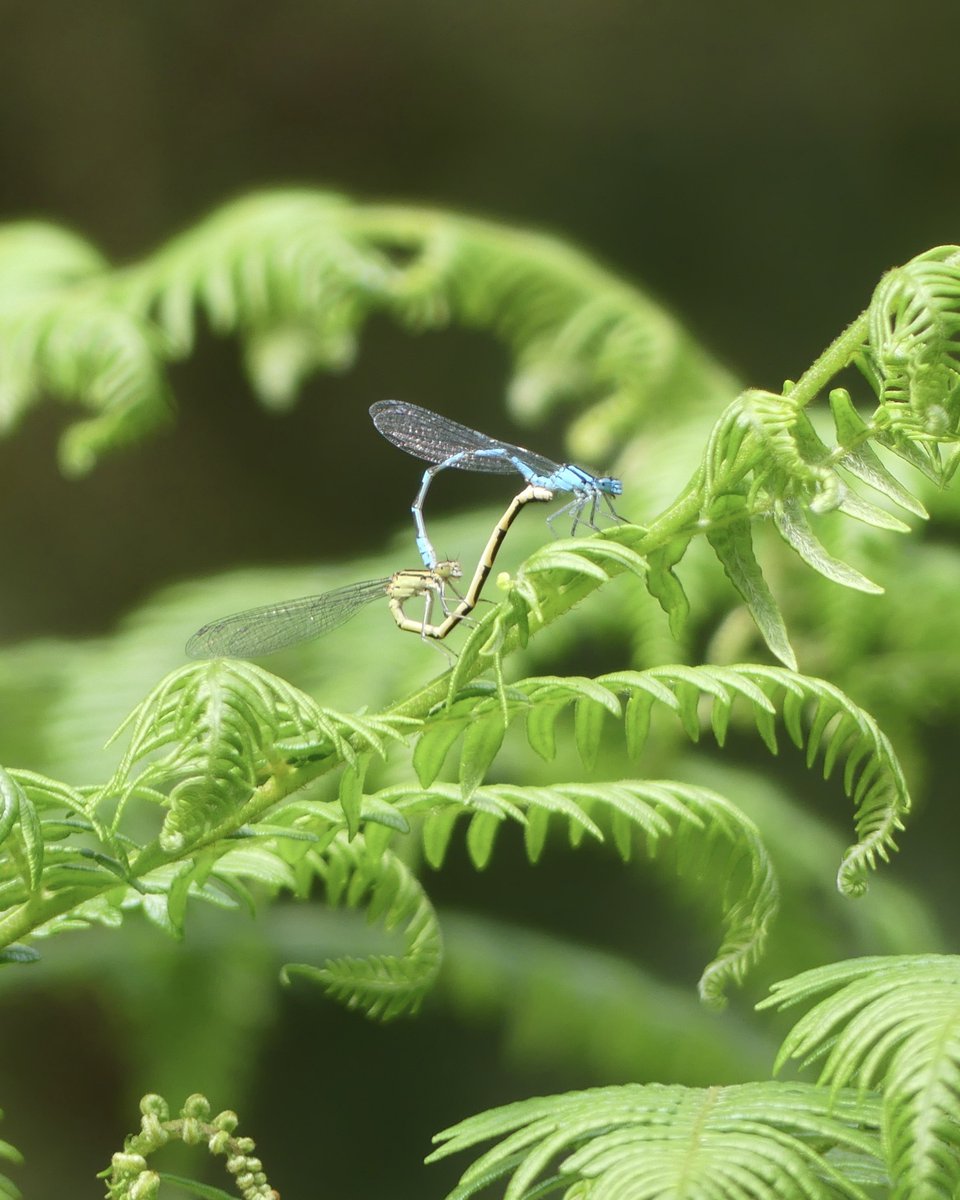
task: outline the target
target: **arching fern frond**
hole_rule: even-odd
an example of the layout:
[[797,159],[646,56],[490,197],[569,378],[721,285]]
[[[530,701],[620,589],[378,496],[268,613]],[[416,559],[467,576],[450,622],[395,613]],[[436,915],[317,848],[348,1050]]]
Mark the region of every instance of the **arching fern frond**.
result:
[[[623,860],[628,861],[640,844],[652,858],[662,843],[672,843],[677,864],[686,876],[724,880],[719,896],[711,889],[710,900],[719,899],[725,938],[713,961],[705,969],[698,984],[702,999],[715,1006],[723,1005],[726,985],[739,982],[761,955],[778,906],[778,888],[774,870],[755,825],[723,797],[710,790],[666,780],[623,780],[613,783],[572,783],[528,788],[504,784],[475,788],[467,797],[454,785],[434,783],[428,790],[400,785],[378,791],[371,799],[396,810],[409,823],[418,817],[426,858],[435,869],[441,867],[459,818],[467,821],[466,845],[474,865],[481,870],[490,860],[498,832],[507,820],[522,825],[528,857],[535,863],[542,854],[551,824],[565,824],[570,842],[576,846],[586,834],[600,840],[609,839]],[[703,870],[706,859],[711,859],[712,871]]]
[[0,226],[0,310],[19,304],[27,296],[45,293],[59,287],[66,287],[94,277],[109,265],[95,247],[77,235],[61,227],[34,221],[21,221]]
[[[447,1200],[464,1200],[505,1179],[504,1200],[525,1200],[559,1193],[597,1200],[683,1195],[688,1200],[804,1200],[812,1198],[845,1197],[867,1200],[857,1178],[878,1182],[880,1158],[877,1102],[850,1089],[832,1095],[809,1085],[762,1083],[700,1089],[653,1084],[603,1088],[521,1101],[471,1117],[435,1136],[442,1144],[427,1161],[437,1161],[491,1139],[499,1140],[465,1172]],[[833,1161],[838,1151],[845,1156],[843,1171]]]
[[45,393],[89,406],[97,415],[70,431],[60,449],[64,467],[77,473],[90,469],[101,453],[145,433],[169,416],[165,364],[190,354],[201,318],[219,332],[241,336],[252,384],[266,404],[288,406],[306,376],[317,369],[342,370],[352,363],[361,330],[370,314],[387,312],[414,332],[454,324],[488,332],[511,347],[517,364],[512,392],[518,408],[535,413],[568,396],[607,400],[608,419],[592,428],[605,455],[634,428],[640,410],[688,395],[728,397],[734,384],[654,302],[557,239],[446,213],[408,207],[357,204],[339,195],[302,190],[255,195],[222,207],[192,229],[134,265],[112,272],[92,248],[57,227],[28,224],[0,227],[0,427]]
[[387,1020],[416,1012],[435,980],[440,967],[442,948],[440,929],[435,912],[418,880],[398,856],[382,849],[371,853],[361,836],[349,841],[341,834],[321,853],[310,855],[315,869],[324,880],[329,905],[366,906],[369,922],[380,921],[387,932],[403,926],[403,956],[380,954],[363,957],[347,956],[328,960],[321,968],[306,964],[289,964],[283,968],[283,978],[304,977],[322,984],[328,993],[348,1007],[361,1009],[367,1016]]
[[216,660],[187,665],[167,676],[127,719],[114,736],[130,727],[130,744],[112,779],[101,794],[117,803],[116,825],[129,798],[135,794],[155,801],[168,808],[160,843],[168,850],[176,850],[196,838],[228,812],[237,811],[266,774],[285,770],[288,755],[332,754],[352,762],[358,749],[383,754],[383,736],[398,736],[397,727],[408,723],[400,719],[366,719],[332,713],[277,677],[248,663],[234,660]]
[[304,374],[317,367],[342,368],[352,361],[358,325],[377,298],[385,296],[398,269],[365,242],[351,220],[353,208],[344,196],[303,191],[252,196],[224,206],[118,279],[115,292],[142,317],[155,321],[181,356],[191,351],[201,316],[219,333],[255,333],[250,365],[258,372],[254,380],[265,399],[275,402],[290,401]]
[[643,752],[654,703],[675,715],[690,738],[696,742],[707,721],[722,746],[736,700],[749,712],[765,745],[776,754],[776,712],[781,707],[784,726],[792,742],[806,753],[808,767],[823,753],[823,777],[828,778],[843,759],[843,788],[854,803],[857,841],[845,854],[838,873],[838,887],[853,896],[866,889],[866,873],[897,848],[894,839],[911,805],[901,767],[889,742],[870,715],[828,682],[759,663],[722,667],[659,666],[642,672],[616,672],[593,679],[578,677],[533,677],[513,683],[505,696],[505,711],[498,694],[478,698],[470,691],[427,720],[415,750],[414,763],[423,787],[437,779],[448,753],[460,737],[459,777],[466,796],[482,779],[501,746],[505,725],[522,714],[530,746],[546,760],[555,754],[557,719],[572,706],[576,744],[585,764],[592,765],[599,755],[605,715],[623,719],[627,749],[633,757]]
[[104,450],[125,445],[169,420],[172,411],[163,368],[165,349],[155,328],[106,298],[98,286],[107,266],[93,247],[63,230],[34,222],[0,227],[0,432],[11,428],[31,406],[48,394],[91,410],[95,415],[71,427],[60,446],[63,469],[74,474],[88,470]]
[[516,366],[509,393],[517,409],[532,416],[573,395],[602,401],[607,419],[591,423],[591,452],[608,456],[645,408],[677,394],[678,377],[685,378],[684,395],[728,396],[733,382],[694,345],[675,320],[644,295],[555,238],[442,212],[397,206],[357,205],[337,195],[301,191],[259,194],[227,206],[121,278],[119,293],[138,315],[156,320],[183,354],[191,346],[198,312],[222,332],[239,332],[248,339],[247,360],[254,386],[269,403],[289,403],[306,372],[319,368],[341,369],[352,361],[363,322],[370,313],[385,310],[414,332],[457,324],[491,333],[513,350]]
[[866,375],[875,386],[895,432],[900,432],[902,414],[908,417],[901,430],[922,442],[936,443],[960,432],[960,246],[941,246],[889,272],[880,282],[870,303],[869,342],[862,360]]
[[825,995],[799,1020],[785,1040],[777,1059],[777,1067],[790,1059],[823,1063],[819,1080],[837,1090],[851,1084],[883,1091],[883,1144],[894,1188],[891,1195],[914,1200],[945,1200],[957,1194],[960,1177],[960,958],[942,955],[860,958],[809,971],[776,985],[760,1007],[784,1008]]

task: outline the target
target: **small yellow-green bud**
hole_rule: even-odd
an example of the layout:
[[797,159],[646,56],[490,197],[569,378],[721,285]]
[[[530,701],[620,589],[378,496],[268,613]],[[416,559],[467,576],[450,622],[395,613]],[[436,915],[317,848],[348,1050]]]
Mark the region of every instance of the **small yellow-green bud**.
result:
[[143,1096],[140,1102],[140,1110],[143,1115],[151,1115],[162,1121],[169,1120],[169,1106],[162,1096],[155,1094],[148,1094]]
[[130,1188],[130,1200],[155,1200],[159,1196],[160,1184],[160,1176],[154,1171],[144,1171],[137,1179]]
[[207,1098],[202,1093],[194,1093],[189,1096],[184,1103],[182,1110],[182,1115],[186,1118],[194,1118],[202,1120],[209,1118],[211,1110],[211,1106]]

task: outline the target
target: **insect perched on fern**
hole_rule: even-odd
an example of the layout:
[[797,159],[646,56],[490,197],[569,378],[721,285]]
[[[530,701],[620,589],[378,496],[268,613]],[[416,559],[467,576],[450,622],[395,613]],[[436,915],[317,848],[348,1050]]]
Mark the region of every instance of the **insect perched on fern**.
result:
[[[286,911],[276,897],[324,895],[329,910],[363,909],[377,929],[367,941],[345,919],[334,938],[297,942],[281,977],[382,1021],[416,1013],[430,996],[473,1012],[488,1004],[530,1031],[543,1025],[522,1008],[527,990],[497,981],[536,971],[516,924],[501,920],[472,961],[485,970],[466,982],[445,971],[443,932],[458,921],[432,906],[425,869],[442,869],[462,837],[470,865],[483,871],[511,836],[530,860],[590,845],[710,913],[714,950],[700,947],[699,997],[714,1008],[763,961],[790,972],[841,949],[832,919],[799,925],[811,895],[840,909],[893,853],[912,806],[886,715],[912,749],[926,711],[960,704],[952,610],[960,569],[942,546],[906,541],[914,557],[894,546],[952,479],[960,450],[960,248],[940,246],[885,275],[866,309],[803,374],[777,392],[738,388],[650,299],[556,240],[440,212],[353,203],[340,196],[286,191],[229,205],[143,261],[117,271],[75,236],[37,224],[0,230],[0,400],[11,423],[46,394],[86,408],[60,442],[63,466],[76,474],[171,419],[167,367],[193,352],[200,326],[241,338],[251,384],[267,405],[286,406],[310,371],[349,366],[368,317],[384,313],[413,333],[455,323],[499,337],[513,357],[508,397],[533,415],[571,398],[593,402],[572,425],[573,459],[616,458],[615,475],[594,477],[436,417],[458,444],[427,448],[389,427],[396,401],[373,409],[390,437],[430,463],[414,507],[422,569],[378,562],[376,578],[287,603],[262,605],[203,626],[188,645],[202,660],[168,669],[187,632],[236,601],[236,581],[183,585],[154,599],[108,643],[0,652],[4,745],[30,765],[0,767],[0,955],[12,979],[54,933],[120,926],[136,913],[188,944],[196,906],[260,909],[264,924]],[[518,1102],[463,1121],[441,1134],[435,1157],[494,1143],[462,1176],[455,1200],[502,1181],[508,1199],[680,1194],[718,1199],[955,1195],[960,1188],[955,961],[945,955],[904,955],[895,940],[923,920],[889,893],[875,916],[865,903],[845,931],[871,956],[809,970],[777,985],[767,1006],[816,1001],[785,1041],[780,1061],[824,1062],[820,1082],[634,1083]],[[669,983],[621,960],[601,976],[620,997],[621,1020],[593,1020],[601,1001],[583,990],[599,960],[557,933],[553,949],[568,988],[550,987],[550,1012],[591,1036],[560,1038],[580,1060],[652,1078],[651,1055],[686,1040],[639,1030],[629,1063],[620,1033],[640,994],[666,1029],[697,972],[685,958]],[[208,1146],[250,1200],[272,1194],[249,1139],[235,1137],[236,1118],[193,1094],[177,1116],[153,1093],[143,1102],[141,1130],[113,1160],[108,1187],[115,1200],[154,1195],[165,1178],[148,1159],[170,1139]],[[574,521],[591,525],[623,478],[644,526],[615,522],[579,538],[548,539],[537,522],[517,521],[498,601],[469,627],[454,663],[424,684],[414,640],[350,629],[315,643],[367,601],[384,597],[399,628],[438,641],[473,612],[506,535],[524,505],[572,492]],[[437,559],[419,507],[436,470],[479,463],[525,481],[502,517],[431,519],[431,535],[487,538],[464,597],[448,601],[460,565]],[[816,766],[851,803],[853,834],[845,851],[801,796],[800,770]],[[699,1045],[724,1044],[731,1073],[756,1028],[743,1012],[703,1031]],[[587,887],[576,897],[585,912],[643,934],[666,923],[665,912],[597,912]],[[297,644],[293,682],[238,659]],[[254,581],[265,600],[305,581],[289,572]],[[89,748],[120,721],[108,766]],[[757,764],[787,746],[777,781]],[[780,795],[788,833],[763,819]],[[384,529],[402,520],[406,501],[393,498]],[[428,604],[419,621],[403,606],[419,596]],[[346,681],[360,698],[333,707]],[[804,936],[783,932],[784,909]]]

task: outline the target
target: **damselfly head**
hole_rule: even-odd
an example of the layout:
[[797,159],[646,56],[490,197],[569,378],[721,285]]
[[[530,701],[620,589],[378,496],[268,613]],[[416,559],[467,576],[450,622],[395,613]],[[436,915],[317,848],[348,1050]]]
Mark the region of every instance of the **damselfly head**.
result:
[[444,560],[437,563],[433,569],[435,573],[443,579],[456,579],[462,577],[462,568],[460,562],[455,560]]
[[613,477],[603,476],[597,478],[596,482],[599,490],[607,494],[617,496],[622,495],[623,488],[621,479]]

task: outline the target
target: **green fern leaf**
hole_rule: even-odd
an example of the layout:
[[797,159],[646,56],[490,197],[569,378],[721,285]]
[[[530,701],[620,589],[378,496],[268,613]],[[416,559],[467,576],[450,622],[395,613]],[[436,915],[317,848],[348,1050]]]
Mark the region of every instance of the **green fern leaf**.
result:
[[526,716],[526,736],[531,747],[544,761],[552,761],[556,754],[556,725],[557,719],[566,706],[566,700],[552,703],[542,702],[529,706]]
[[[0,1161],[17,1166],[23,1165],[23,1157],[13,1145],[4,1140],[0,1140]],[[9,1177],[0,1173],[0,1195],[5,1200],[22,1200],[22,1194]],[[3,1115],[2,1109],[0,1110],[0,1119]]]
[[[858,842],[845,853],[838,875],[838,885],[845,894],[857,895],[866,888],[866,874],[896,848],[895,838],[911,805],[900,763],[876,722],[838,689],[823,681],[771,666],[744,664],[722,668],[674,666],[652,668],[645,672],[616,672],[591,680],[580,677],[530,677],[513,685],[513,692],[526,696],[526,704],[511,699],[507,707],[508,721],[522,712],[532,747],[547,757],[555,747],[555,724],[566,707],[588,698],[624,720],[628,749],[638,752],[649,724],[651,703],[654,699],[679,716],[686,733],[695,741],[704,722],[709,721],[723,738],[735,697],[748,704],[755,726],[771,753],[776,753],[776,702],[783,703],[785,724],[792,740],[805,751],[810,766],[822,751],[826,776],[843,761],[843,787],[854,803]],[[484,754],[461,759],[461,771],[469,773],[470,787],[477,785],[491,762],[490,747],[499,747],[504,721],[498,698],[462,701],[443,711],[445,720],[458,722],[486,747]]]
[[475,813],[469,821],[466,838],[466,844],[471,863],[478,870],[483,870],[491,859],[496,838],[502,822],[499,813],[479,811]]
[[763,575],[754,553],[751,521],[745,497],[738,495],[724,495],[716,498],[711,504],[706,535],[728,578],[745,602],[770,651],[788,667],[796,671],[797,661],[789,640],[782,615]]
[[805,562],[827,578],[846,587],[873,594],[882,594],[884,589],[867,578],[853,568],[831,556],[813,534],[799,504],[791,497],[785,497],[775,501],[773,513],[776,528],[783,538]]
[[162,368],[162,346],[148,323],[121,308],[97,281],[107,265],[92,247],[67,231],[37,223],[18,223],[0,228],[0,428],[10,428],[31,405],[47,394],[81,404],[97,415],[68,429],[61,442],[61,461],[68,473],[88,471],[102,451],[123,444],[169,420],[170,402]]
[[499,710],[482,718],[475,719],[468,724],[465,731],[461,750],[459,771],[461,784],[466,799],[473,793],[483,780],[490,765],[499,751],[502,744],[504,733],[504,726]]
[[0,847],[15,826],[20,810],[20,797],[23,791],[16,782],[7,772],[0,768]]
[[[894,839],[911,804],[903,773],[889,742],[872,718],[829,683],[773,667],[749,664],[725,668],[654,668],[640,676],[661,680],[677,695],[680,684],[717,696],[716,685],[721,682],[729,687],[737,676],[766,692],[768,704],[752,703],[753,720],[773,753],[777,752],[770,706],[774,694],[783,694],[788,728],[796,743],[808,747],[808,766],[813,764],[826,732],[829,753],[824,757],[828,771],[842,754],[849,760],[844,772],[844,789],[855,803],[858,842],[846,852],[838,874],[838,886],[849,895],[860,894],[866,887],[866,872],[896,848]],[[633,693],[637,686],[635,673],[617,673],[600,677],[597,682]],[[801,727],[800,712],[813,708],[808,733]],[[531,680],[531,691],[536,691],[536,680]]]
[[481,869],[488,862],[497,832],[508,819],[525,827],[526,845],[532,862],[541,855],[550,818],[563,821],[574,846],[584,834],[603,842],[608,832],[621,857],[629,859],[638,836],[652,855],[662,839],[676,843],[679,864],[687,862],[689,878],[716,877],[703,871],[701,859],[708,854],[720,854],[724,860],[716,873],[728,881],[721,900],[724,941],[714,961],[708,965],[700,980],[701,997],[711,1005],[722,1005],[727,984],[740,981],[762,953],[778,904],[778,889],[771,863],[754,824],[716,793],[670,781],[630,781],[556,784],[549,787],[484,786],[466,798],[450,784],[435,784],[429,791],[397,785],[379,792],[376,797],[410,818],[421,817],[425,853],[432,866],[441,866],[458,814],[470,815],[467,843],[474,865]]
[[682,640],[689,616],[690,607],[688,599],[681,583],[673,569],[685,554],[691,540],[690,536],[673,539],[665,546],[650,553],[647,557],[648,570],[645,578],[646,586],[652,597],[656,599],[667,616],[671,635],[678,641]]
[[36,808],[24,790],[12,775],[0,768],[0,798],[3,804],[3,825],[5,838],[14,829],[19,835],[19,845],[12,861],[24,880],[24,885],[32,892],[38,888],[44,866],[44,841],[39,817]]
[[326,878],[328,901],[333,906],[345,900],[351,908],[366,903],[371,920],[379,920],[387,931],[403,926],[404,955],[373,955],[366,958],[346,957],[327,960],[322,968],[304,964],[287,964],[282,973],[285,982],[297,975],[321,983],[329,995],[351,1008],[358,1008],[370,1017],[385,1020],[416,1011],[438,975],[441,957],[441,937],[436,917],[418,881],[400,859],[388,852],[371,856],[361,836],[348,843],[342,835],[327,849],[320,871]]
[[448,1200],[465,1200],[495,1181],[507,1178],[504,1200],[525,1200],[555,1190],[596,1200],[621,1200],[626,1196],[680,1195],[713,1200],[808,1200],[812,1197],[867,1199],[867,1194],[831,1163],[836,1149],[876,1163],[880,1160],[876,1103],[846,1090],[833,1096],[799,1084],[756,1083],[722,1088],[696,1089],[654,1084],[601,1088],[522,1101],[469,1118],[435,1136],[443,1144],[427,1159],[434,1162],[493,1138],[499,1141],[466,1170]]
[[44,843],[40,820],[36,808],[23,789],[19,789],[18,802],[18,826],[23,848],[23,860],[25,868],[25,881],[30,890],[35,890],[38,886],[44,868]]
[[883,1088],[883,1142],[895,1197],[946,1200],[960,1188],[960,1134],[956,1117],[960,1090],[960,960],[950,955],[911,955],[858,959],[807,972],[774,986],[771,996],[759,1006],[784,1008],[829,993],[799,1020],[785,1040],[777,1059],[777,1068],[791,1058],[807,1062],[822,1060],[821,1081],[837,1091],[849,1082],[862,1088]]
[[583,698],[576,702],[574,723],[577,748],[582,761],[587,768],[591,769],[596,765],[599,755],[602,737],[604,716],[607,710],[604,706],[588,698]]
[[605,583],[609,577],[606,571],[600,566],[592,561],[588,555],[565,548],[565,542],[546,546],[529,558],[524,565],[524,574],[531,575],[547,571],[568,572],[574,575],[582,575]]
[[846,389],[838,388],[832,390],[829,397],[839,443],[845,448],[841,463],[844,468],[904,509],[923,519],[927,518],[928,514],[923,504],[906,489],[886,468],[872,449],[866,444],[867,438],[875,434],[876,430],[868,426],[858,414]]
[[341,777],[338,795],[338,799],[346,822],[348,834],[351,838],[359,832],[364,780],[369,761],[369,755],[364,755],[354,763],[350,763],[345,767]]
[[[126,860],[121,846],[92,814],[85,799],[66,785],[29,771],[0,769],[0,823],[4,836],[0,840],[0,890],[7,883],[7,894],[0,903],[0,907],[25,903],[31,895],[71,886],[93,886],[93,878],[103,879],[101,868],[121,878],[126,878]],[[88,836],[98,840],[102,849],[94,845],[64,845],[72,839],[89,840]],[[64,808],[74,816],[63,817]]]
[[960,248],[943,245],[886,274],[876,289],[869,310],[869,349],[881,386],[881,400],[884,405],[907,405],[914,409],[933,433],[957,433],[957,391],[960,380]]
[[322,709],[309,697],[254,665],[228,659],[190,665],[168,675],[125,721],[117,733],[130,726],[130,744],[114,776],[101,795],[116,798],[119,813],[132,795],[153,796],[169,808],[160,840],[167,849],[177,850],[228,815],[237,812],[280,758],[294,753],[305,758],[332,753],[354,764],[357,760],[356,741],[364,753],[384,753],[383,733],[395,738],[410,722],[402,718],[358,718]]
[[413,766],[422,787],[428,788],[439,775],[450,748],[464,730],[464,720],[436,719],[428,722],[418,738],[413,755]]

